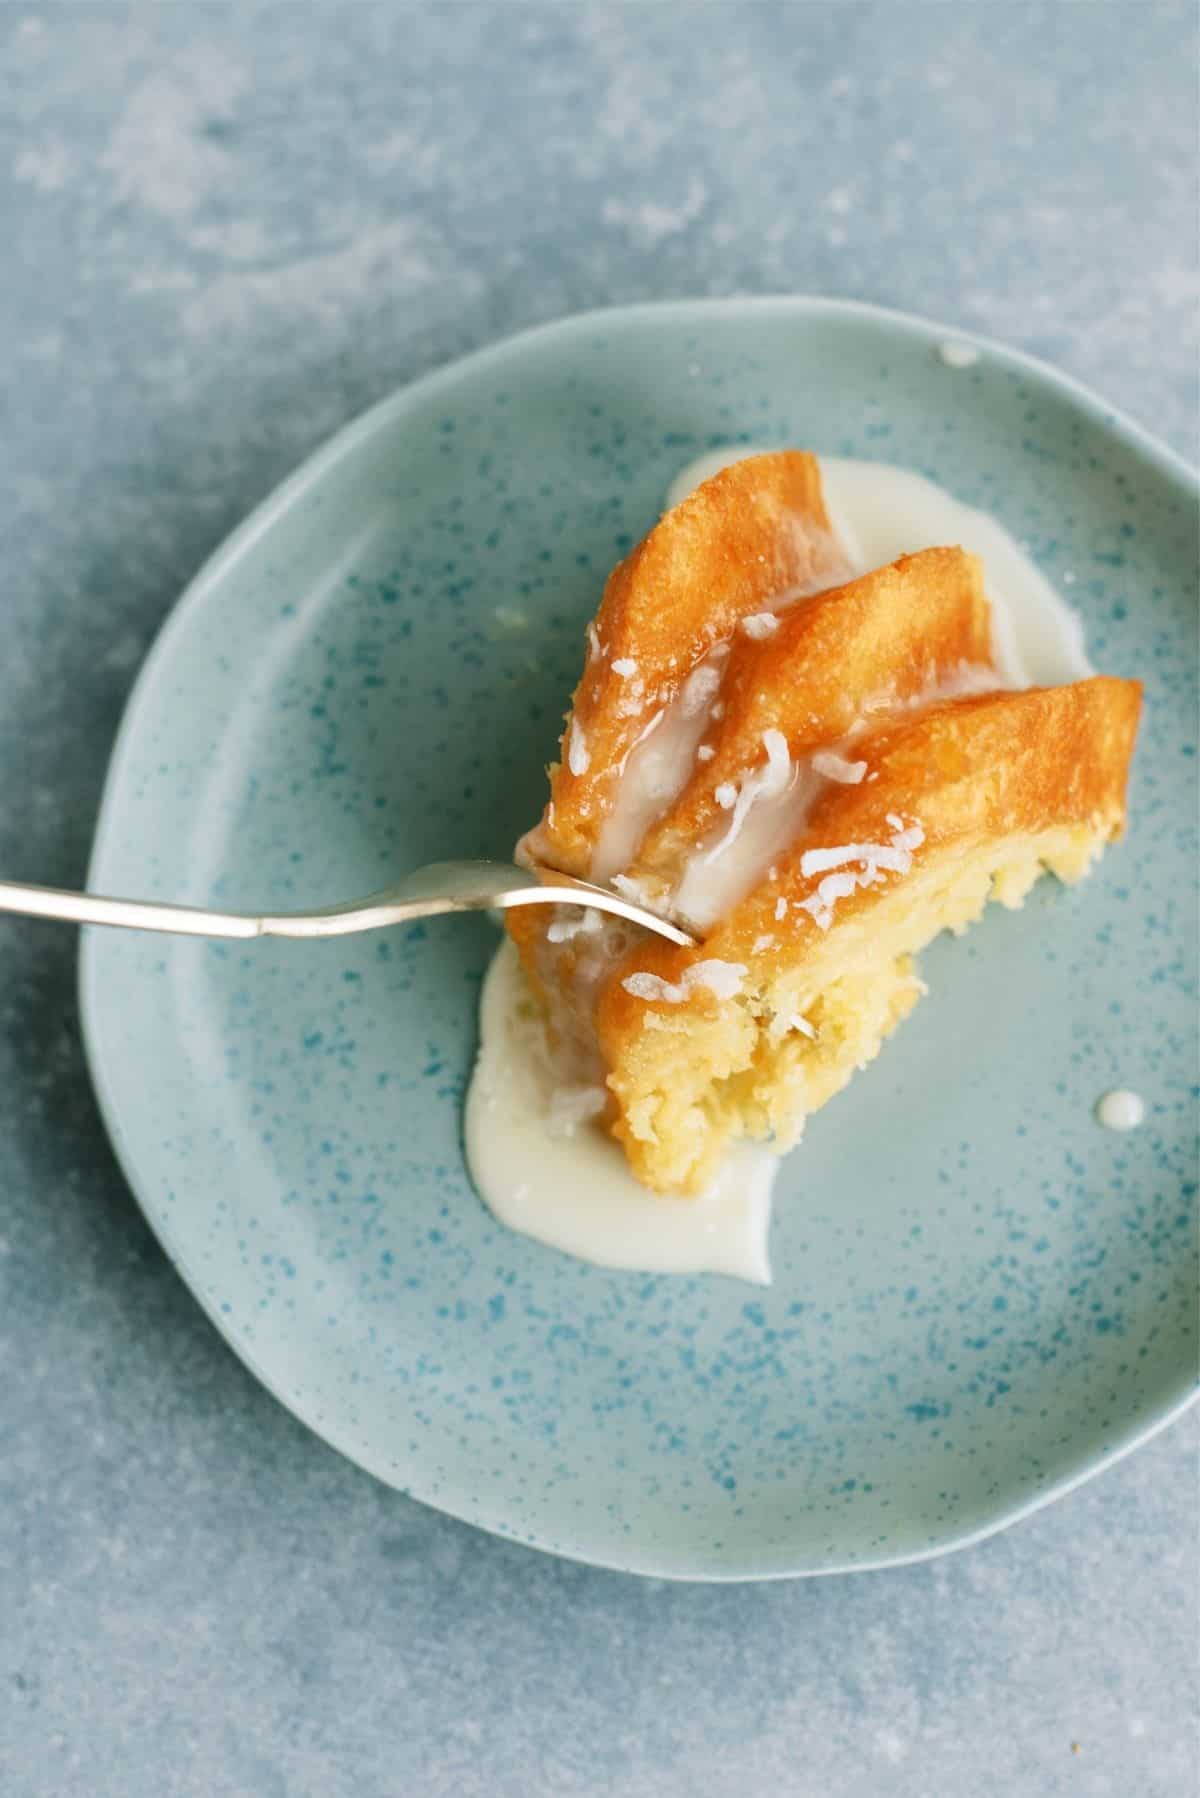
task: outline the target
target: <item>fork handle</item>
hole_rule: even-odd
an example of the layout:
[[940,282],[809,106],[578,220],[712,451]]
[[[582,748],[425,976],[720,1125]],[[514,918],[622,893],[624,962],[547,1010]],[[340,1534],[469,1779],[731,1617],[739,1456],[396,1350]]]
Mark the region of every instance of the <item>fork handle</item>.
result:
[[218,939],[252,939],[269,936],[296,939],[330,938],[370,931],[433,915],[513,906],[560,904],[589,905],[646,926],[680,946],[695,940],[669,920],[650,916],[624,897],[573,877],[549,871],[539,873],[499,864],[442,862],[420,868],[395,885],[373,895],[316,910],[260,915],[111,897],[42,886],[0,881],[0,914],[6,912],[85,925],[113,926]]
[[0,912],[82,924],[113,926],[225,939],[248,939],[262,935],[269,920],[244,913],[229,913],[166,903],[127,900],[56,888],[0,881]]
[[[214,939],[254,939],[267,936],[300,939],[345,936],[445,911],[467,909],[460,901],[433,894],[400,902],[390,893],[317,910],[265,915],[221,911],[162,902],[136,901],[70,890],[0,881],[0,911],[78,924],[128,928]],[[481,909],[489,901],[480,899],[474,905]]]

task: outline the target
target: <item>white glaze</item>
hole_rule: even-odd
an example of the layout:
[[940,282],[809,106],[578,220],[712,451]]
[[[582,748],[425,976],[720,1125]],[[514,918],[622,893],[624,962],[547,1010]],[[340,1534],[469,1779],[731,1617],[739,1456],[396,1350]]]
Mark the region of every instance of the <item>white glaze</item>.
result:
[[1125,1089],[1114,1089],[1103,1095],[1096,1105],[1096,1116],[1101,1125],[1113,1131],[1124,1132],[1135,1129],[1144,1121],[1146,1110],[1145,1101],[1139,1093]]
[[697,750],[711,720],[711,704],[720,686],[720,657],[708,657],[694,669],[675,700],[664,710],[655,713],[626,757],[613,807],[604,822],[591,860],[590,879],[602,884],[627,867],[647,830],[681,792],[689,776]]
[[[828,782],[813,773],[809,762],[791,763],[784,744],[782,773],[773,771],[770,759],[743,775],[736,792],[731,816],[722,818],[710,839],[689,855],[671,901],[671,910],[697,930],[706,930],[728,912],[763,876],[773,861],[798,835],[815,799]],[[778,737],[781,733],[768,731],[767,736]]]
[[[466,1145],[472,1178],[487,1205],[507,1225],[556,1248],[602,1265],[658,1272],[722,1272],[765,1284],[769,1279],[767,1240],[776,1157],[763,1146],[741,1145],[730,1155],[712,1193],[700,1200],[662,1198],[638,1185],[618,1145],[592,1121],[599,1095],[584,1061],[572,1064],[573,1084],[556,1083],[548,1062],[543,1028],[528,995],[515,950],[507,942],[498,953],[484,985],[481,1007],[481,1046],[466,1109]],[[856,573],[926,547],[957,543],[981,557],[996,623],[997,660],[1006,683],[1016,686],[1069,682],[1094,672],[1085,653],[1081,623],[1004,527],[916,474],[885,464],[821,458],[827,507]],[[617,809],[606,824],[592,877],[610,878],[628,865],[646,828],[683,788],[695,757],[703,759],[717,681],[676,700],[655,718],[627,760]],[[812,794],[799,790],[807,783],[848,776],[853,746],[840,745],[836,772],[802,770],[781,792],[764,794],[744,813],[736,846],[705,869],[710,888],[722,863],[733,895],[749,864],[756,878],[780,836],[792,837]],[[887,845],[851,845],[858,859],[825,875],[828,906],[864,876],[879,877],[892,850],[907,850],[907,839]],[[1137,1094],[1113,1093],[1100,1100],[1096,1115],[1108,1128],[1133,1129],[1145,1113]],[[669,506],[733,459],[759,451],[740,450],[737,457],[718,451],[682,470],[667,496]],[[984,670],[962,669],[947,690],[966,693],[994,684]],[[600,970],[611,961],[603,933],[582,925]],[[584,914],[565,907],[557,925],[563,936],[577,932]],[[797,1016],[790,1026],[809,1035],[813,1027]],[[773,611],[801,596],[787,595],[772,604]],[[729,830],[728,815],[719,822],[717,839]]]
[[[649,827],[668,810],[685,786],[696,760],[710,759],[714,750],[702,740],[724,711],[718,696],[729,645],[720,642],[697,664],[665,709],[655,712],[620,766],[614,802],[602,825],[588,876],[602,884],[629,865]],[[812,588],[794,588],[772,600],[772,609],[741,620],[741,627],[760,640],[773,634],[778,625],[777,613],[811,595]],[[639,683],[633,710],[643,702]]]
[[593,1123],[582,1121],[569,1133],[572,1112],[585,1114],[591,1102],[587,1089],[556,1089],[546,1050],[543,1025],[530,1000],[515,947],[507,940],[499,949],[484,983],[480,1014],[480,1048],[466,1106],[465,1137],[469,1170],[479,1194],[502,1223],[547,1245],[604,1266],[653,1272],[729,1274],[762,1285],[770,1280],[767,1243],[772,1187],[779,1159],[765,1148],[744,1145],[728,1159],[712,1192],[698,1199],[665,1198],[651,1193],[635,1180],[617,1143]]

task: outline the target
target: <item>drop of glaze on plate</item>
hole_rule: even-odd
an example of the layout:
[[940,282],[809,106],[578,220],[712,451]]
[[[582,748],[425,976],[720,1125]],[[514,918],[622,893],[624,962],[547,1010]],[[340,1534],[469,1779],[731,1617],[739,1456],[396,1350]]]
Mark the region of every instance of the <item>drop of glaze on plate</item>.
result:
[[[480,1049],[466,1105],[465,1137],[470,1174],[482,1199],[504,1224],[543,1243],[604,1266],[655,1272],[721,1272],[766,1285],[770,1280],[767,1243],[777,1156],[759,1145],[739,1145],[730,1155],[711,1193],[698,1200],[653,1195],[635,1180],[618,1145],[596,1125],[582,1122],[571,1135],[554,1134],[554,1086],[546,1056],[541,1021],[531,1000],[514,946],[507,942],[498,952],[483,986],[480,1016]],[[961,503],[938,485],[908,470],[884,463],[821,457],[827,511],[857,571],[864,572],[926,547],[957,543],[982,558],[994,620],[995,658],[1003,677],[1014,687],[1071,682],[1092,675],[1079,616],[1067,606],[1013,537],[994,519]],[[666,494],[669,508],[720,469],[762,448],[712,451],[683,469]],[[1137,1099],[1120,1093],[1103,1099],[1096,1115],[1110,1128],[1129,1129],[1142,1119],[1112,1124],[1102,1110],[1110,1098]]]
[[604,1266],[649,1272],[724,1273],[765,1286],[770,1280],[767,1244],[772,1190],[780,1158],[761,1146],[742,1145],[728,1158],[712,1191],[694,1200],[655,1195],[635,1179],[617,1142],[594,1124],[581,1121],[570,1134],[556,1134],[552,1125],[555,1090],[540,1017],[531,999],[515,946],[508,940],[499,948],[484,982],[480,1011],[480,1047],[466,1105],[465,1140],[470,1175],[481,1197],[502,1223],[551,1247]]
[[1097,1103],[1095,1112],[1098,1122],[1107,1129],[1120,1132],[1136,1129],[1145,1119],[1146,1105],[1141,1095],[1131,1090],[1115,1089],[1103,1095]]

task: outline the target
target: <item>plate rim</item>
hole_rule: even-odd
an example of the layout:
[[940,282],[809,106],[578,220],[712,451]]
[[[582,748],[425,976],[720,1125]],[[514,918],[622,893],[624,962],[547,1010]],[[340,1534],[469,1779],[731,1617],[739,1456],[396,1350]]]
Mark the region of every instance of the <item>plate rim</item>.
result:
[[[938,348],[943,341],[967,345],[1013,371],[1022,372],[1071,399],[1096,429],[1122,437],[1161,474],[1200,497],[1200,473],[1182,455],[1074,376],[1037,357],[975,332],[872,302],[811,294],[769,294],[648,301],[573,312],[513,333],[451,359],[398,386],[342,425],[303,458],[208,555],[166,611],[127,695],[106,767],[87,870],[87,887],[102,890],[118,796],[122,792],[142,703],[187,621],[262,536],[337,465],[403,415],[408,408],[521,349],[602,329],[674,314],[685,328],[688,320],[770,312],[799,319],[857,318]],[[912,1565],[966,1549],[1027,1518],[1122,1460],[1174,1422],[1200,1400],[1200,1381],[1181,1368],[1176,1395],[1141,1417],[1107,1450],[1081,1449],[1055,1479],[984,1521],[918,1549],[853,1560],[836,1558],[818,1567],[660,1567],[651,1554],[612,1556],[504,1527],[481,1513],[482,1507],[423,1492],[373,1462],[363,1449],[340,1440],[342,1430],[281,1389],[237,1328],[189,1273],[167,1218],[156,1214],[140,1185],[135,1152],[108,1076],[101,1040],[99,982],[100,929],[81,930],[78,964],[78,1000],[85,1059],[103,1123],[131,1195],[183,1284],[235,1354],[273,1397],[320,1439],[383,1484],[424,1505],[488,1533],[579,1564],[683,1583],[724,1584],[818,1577]]]

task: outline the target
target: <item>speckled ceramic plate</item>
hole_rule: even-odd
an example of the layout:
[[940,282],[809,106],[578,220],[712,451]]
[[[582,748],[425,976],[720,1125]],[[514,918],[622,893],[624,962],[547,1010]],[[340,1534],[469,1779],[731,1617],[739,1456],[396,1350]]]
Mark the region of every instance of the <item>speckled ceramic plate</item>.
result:
[[[605,572],[650,525],[679,466],[712,445],[767,439],[909,463],[1002,518],[1084,610],[1097,663],[1146,681],[1148,706],[1133,784],[1131,835],[1080,890],[1043,883],[1022,914],[991,914],[964,943],[938,943],[924,960],[931,994],[876,1063],[821,1114],[782,1177],[773,1235],[774,1285],[605,1273],[508,1234],[483,1210],[464,1173],[459,1129],[492,926],[477,918],[331,944],[222,946],[95,932],[83,946],[84,1017],[95,1081],[125,1171],[164,1246],[220,1329],[284,1404],[379,1478],[498,1533],[600,1564],[688,1578],[758,1577],[882,1565],[958,1546],[1032,1509],[1141,1440],[1187,1400],[1196,1372],[1193,1098],[1195,484],[1174,457],[1054,372],[987,343],[973,368],[946,366],[938,327],[855,305],[788,299],[668,305],[581,317],[508,342],[415,384],[343,432],[255,514],[191,585],[137,682],[112,764],[91,874],[94,888],[259,909],[361,893],[434,856],[505,852],[543,803],[543,774]],[[1146,1094],[1148,1123],[1126,1138],[1097,1127],[1096,1096],[1121,1084]]]

